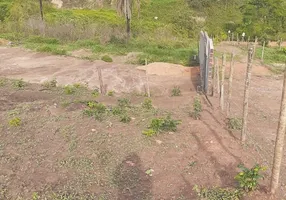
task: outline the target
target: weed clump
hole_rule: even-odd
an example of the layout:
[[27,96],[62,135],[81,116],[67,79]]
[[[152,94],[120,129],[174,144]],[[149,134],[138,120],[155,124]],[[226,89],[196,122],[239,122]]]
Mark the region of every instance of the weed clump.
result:
[[106,55],[105,55],[103,56],[102,56],[101,60],[105,61],[106,62],[113,62],[113,60],[110,56]]
[[202,105],[200,99],[197,97],[195,97],[193,104],[193,111],[188,114],[193,118],[197,120],[200,119],[202,110]]
[[24,81],[22,80],[24,79],[20,79],[18,80],[14,80],[12,83],[13,87],[17,89],[23,89],[25,86],[26,85]]
[[150,98],[148,98],[144,99],[144,102],[142,104],[142,108],[147,110],[151,110],[153,108],[152,101]]
[[158,118],[152,119],[152,120],[147,130],[143,131],[143,134],[147,136],[152,136],[156,134],[161,132],[170,131],[174,132],[177,130],[177,126],[181,123],[179,120],[173,120],[169,114],[166,118]]
[[0,78],[0,87],[2,87],[6,85],[7,81],[5,78]]
[[227,124],[228,128],[232,130],[242,130],[242,127],[243,123],[241,118],[229,118]]
[[14,118],[9,121],[9,125],[12,127],[16,127],[21,125],[21,119],[18,117],[16,117]]
[[118,106],[122,108],[130,108],[131,107],[131,103],[129,99],[125,98],[120,98],[122,99],[118,99]]
[[74,86],[70,85],[66,85],[64,88],[64,93],[68,95],[74,94],[76,92],[76,88]]
[[171,96],[181,96],[181,91],[179,86],[175,86],[172,90],[171,92]]
[[105,105],[101,103],[93,102],[89,102],[87,103],[88,109],[83,110],[84,115],[86,115],[90,117],[92,117],[92,116],[97,120],[101,121],[103,119],[104,115],[105,114],[107,110]]
[[114,91],[108,91],[107,95],[111,97],[114,96]]
[[54,79],[50,81],[45,81],[42,85],[43,87],[49,89],[57,87],[57,83],[56,79]]
[[131,121],[131,117],[126,114],[122,114],[120,117],[120,122],[127,123],[129,123]]

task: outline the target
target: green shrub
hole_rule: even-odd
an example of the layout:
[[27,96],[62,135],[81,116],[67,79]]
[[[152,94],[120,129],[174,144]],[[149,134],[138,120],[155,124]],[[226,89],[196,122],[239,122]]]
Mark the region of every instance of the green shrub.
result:
[[124,114],[120,116],[120,122],[127,123],[129,123],[131,121],[131,117],[130,117],[126,114]]
[[169,114],[166,118],[158,118],[152,119],[152,120],[147,130],[143,131],[143,134],[146,135],[151,136],[158,133],[166,131],[171,131],[175,132],[177,130],[177,126],[181,123],[179,120],[173,120]]
[[94,97],[98,97],[100,94],[98,89],[95,89],[92,93],[93,98]]
[[199,199],[206,200],[238,200],[242,197],[243,193],[241,190],[228,188],[221,188],[217,187],[211,188],[205,188],[201,187],[201,189],[199,186],[195,185],[193,189],[196,192]]
[[142,108],[149,110],[153,108],[152,101],[150,98],[148,98],[144,99],[144,102],[142,104]]
[[21,125],[21,119],[18,117],[16,117],[14,118],[9,121],[9,125],[12,127],[16,127]]
[[195,97],[193,105],[193,110],[194,111],[190,112],[190,116],[197,120],[198,118],[199,120],[201,115],[202,109],[202,107],[200,99],[197,97]]
[[283,47],[281,51],[285,54],[286,54],[286,47],[284,47],[284,49]]
[[64,88],[64,90],[65,94],[70,95],[75,93],[76,92],[76,88],[74,86],[70,85],[66,85]]
[[253,191],[253,190],[257,189],[259,179],[263,178],[263,176],[259,173],[262,171],[266,170],[266,168],[261,166],[257,164],[252,168],[250,169],[247,168],[242,164],[238,166],[241,170],[242,171],[235,176],[235,180],[237,180],[239,184],[239,187],[247,192]]
[[118,106],[122,108],[127,108],[131,107],[131,103],[129,99],[125,98],[121,98],[119,99],[118,100]]
[[179,86],[175,86],[172,90],[171,92],[171,96],[181,96],[181,91]]
[[24,79],[20,79],[18,80],[14,80],[12,83],[13,87],[19,89],[23,89],[25,86],[26,85],[24,81],[22,80]]
[[227,125],[229,129],[234,130],[242,130],[242,127],[243,123],[242,118],[228,118],[228,120]]
[[106,55],[105,55],[103,56],[102,56],[101,60],[105,61],[106,62],[113,62],[113,60],[110,56]]

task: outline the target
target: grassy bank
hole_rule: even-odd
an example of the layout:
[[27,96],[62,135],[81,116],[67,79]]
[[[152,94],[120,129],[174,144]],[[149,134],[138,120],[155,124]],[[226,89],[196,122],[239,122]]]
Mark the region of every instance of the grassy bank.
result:
[[[80,49],[88,49],[92,51],[92,55],[88,59],[96,59],[100,58],[102,54],[115,55],[125,55],[130,52],[140,52],[136,62],[138,64],[143,64],[146,57],[151,62],[160,61],[188,65],[192,55],[197,54],[196,40],[190,35],[196,35],[196,30],[190,30],[188,26],[182,26],[182,21],[178,20],[180,16],[174,14],[170,10],[175,8],[183,12],[188,10],[184,1],[165,0],[161,1],[154,0],[149,3],[143,3],[139,18],[134,11],[131,25],[132,31],[132,37],[128,42],[126,41],[125,26],[125,21],[123,17],[118,16],[115,10],[107,7],[103,9],[90,10],[88,9],[57,9],[46,3],[44,4],[45,22],[43,23],[39,18],[37,3],[29,0],[26,4],[18,0],[14,0],[13,3],[6,7],[8,10],[4,22],[0,23],[0,37],[6,39],[10,40],[27,48],[42,52],[48,52],[59,55],[69,55],[72,51]],[[157,21],[153,18],[157,16]]]

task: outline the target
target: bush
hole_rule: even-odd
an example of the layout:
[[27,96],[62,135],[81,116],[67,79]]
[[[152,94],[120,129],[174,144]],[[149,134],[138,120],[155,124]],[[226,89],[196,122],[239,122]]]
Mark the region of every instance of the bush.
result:
[[114,91],[108,91],[107,95],[110,96],[114,96]]
[[253,191],[253,190],[257,189],[259,179],[263,178],[263,176],[259,174],[261,173],[259,172],[266,170],[266,168],[261,166],[257,164],[252,168],[250,169],[247,168],[242,164],[238,166],[241,170],[243,172],[238,173],[235,177],[235,180],[237,180],[239,184],[239,187],[247,192]]
[[109,56],[107,55],[105,55],[100,59],[106,62],[113,62],[113,59]]
[[172,90],[171,92],[171,96],[181,96],[181,91],[179,86],[175,86]]
[[123,114],[124,110],[120,107],[116,107],[112,108],[112,114],[115,115],[119,115]]
[[243,122],[241,118],[229,118],[227,124],[228,128],[232,130],[242,130],[242,128]]
[[21,125],[21,119],[17,117],[14,118],[9,121],[9,125],[12,127],[16,127]]
[[148,98],[144,99],[144,102],[142,104],[142,108],[149,110],[153,108],[152,101],[150,98]]

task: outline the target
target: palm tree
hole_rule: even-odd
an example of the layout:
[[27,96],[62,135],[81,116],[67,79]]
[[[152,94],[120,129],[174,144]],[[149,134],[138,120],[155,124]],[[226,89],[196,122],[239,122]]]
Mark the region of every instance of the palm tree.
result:
[[43,5],[42,0],[39,0],[40,10],[41,17],[42,21],[44,20],[43,11]]
[[117,4],[116,9],[117,7],[117,11],[120,15],[124,15],[124,16],[126,19],[126,25],[127,39],[131,38],[130,37],[131,31],[131,20],[132,10],[132,6],[133,0],[117,0]]

